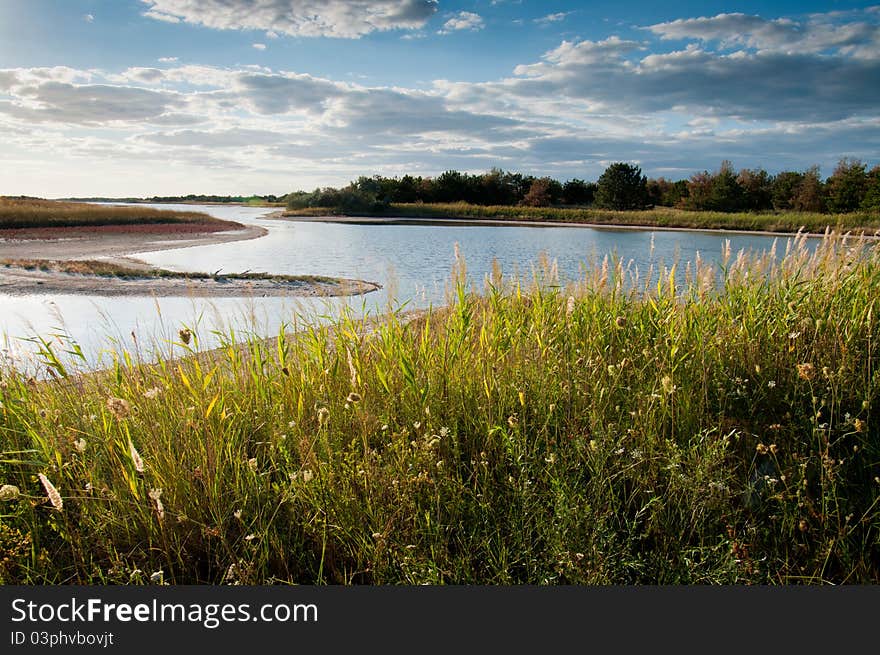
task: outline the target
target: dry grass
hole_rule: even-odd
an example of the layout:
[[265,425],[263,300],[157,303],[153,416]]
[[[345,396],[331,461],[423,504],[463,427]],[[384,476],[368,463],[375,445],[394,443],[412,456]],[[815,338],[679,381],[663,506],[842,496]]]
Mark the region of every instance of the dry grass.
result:
[[[875,212],[858,212],[846,214],[827,214],[789,211],[779,212],[746,212],[732,213],[682,210],[670,208],[658,208],[642,211],[616,211],[610,210],[543,207],[491,206],[474,205],[461,202],[445,204],[392,204],[388,209],[373,215],[393,217],[508,220],[525,221],[544,221],[621,226],[667,227],[698,229],[720,229],[795,233],[801,230],[819,234],[830,228],[841,232],[862,231],[873,234],[880,230],[880,215]],[[287,210],[285,216],[324,216],[338,213],[326,208],[309,208],[301,210]],[[368,211],[361,215],[372,215]]]
[[220,220],[202,213],[161,210],[145,207],[124,207],[44,200],[0,197],[0,229],[106,226],[111,225],[169,224],[238,225],[235,223]]

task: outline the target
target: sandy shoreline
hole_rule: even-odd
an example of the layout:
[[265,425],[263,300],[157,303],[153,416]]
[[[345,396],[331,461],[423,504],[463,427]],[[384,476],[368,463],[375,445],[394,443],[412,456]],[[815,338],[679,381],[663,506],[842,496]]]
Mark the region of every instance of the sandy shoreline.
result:
[[261,297],[293,296],[298,297],[327,297],[365,294],[378,289],[378,285],[361,280],[304,278],[295,280],[208,278],[164,278],[133,276],[104,276],[46,271],[36,269],[10,268],[0,266],[0,295],[26,295],[56,293],[95,296],[141,296],[234,297],[238,296]]
[[113,276],[73,273],[0,265],[0,295],[64,294],[98,296],[123,296],[266,297],[270,296],[323,297],[366,294],[381,287],[368,281],[304,276],[299,279],[262,278],[240,279],[219,276],[199,278],[137,276],[136,271],[150,271],[156,269],[133,256],[142,253],[254,239],[264,236],[269,232],[263,227],[250,226],[224,231],[172,231],[159,227],[154,230],[104,230],[73,228],[54,228],[49,231],[51,237],[46,239],[46,232],[4,230],[0,236],[0,260],[23,259],[57,261],[84,260],[99,260],[133,269],[134,275]]
[[63,260],[90,259],[122,259],[131,264],[131,254],[215,244],[259,238],[268,233],[265,228],[254,226],[245,226],[241,229],[222,231],[171,232],[157,230],[151,232],[123,231],[102,231],[91,229],[67,228],[56,228],[50,238],[31,238],[23,231],[17,235],[11,230],[5,230],[0,236],[0,259],[21,258]]

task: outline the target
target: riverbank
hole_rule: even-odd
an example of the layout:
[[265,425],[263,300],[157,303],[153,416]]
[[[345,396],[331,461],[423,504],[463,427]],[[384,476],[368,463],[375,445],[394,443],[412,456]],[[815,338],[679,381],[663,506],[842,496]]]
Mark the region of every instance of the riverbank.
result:
[[218,219],[203,213],[157,210],[150,208],[105,206],[3,198],[0,204],[0,294],[13,295],[49,294],[53,293],[96,296],[197,296],[202,297],[277,296],[314,297],[364,294],[379,289],[380,285],[361,280],[312,276],[279,276],[262,273],[211,275],[196,272],[184,273],[156,269],[135,258],[140,253],[257,239],[269,233],[265,228]]
[[40,362],[57,379],[41,382],[4,370],[0,390],[4,423],[0,436],[0,468],[6,551],[0,581],[7,584],[139,584],[156,574],[172,584],[871,584],[880,578],[880,489],[876,317],[880,286],[880,252],[863,243],[827,238],[812,252],[801,238],[782,258],[743,255],[720,266],[696,263],[683,289],[672,283],[670,271],[641,292],[626,288],[626,271],[588,270],[570,287],[523,285],[493,277],[479,294],[470,290],[463,275],[453,276],[449,307],[408,321],[393,313],[376,322],[345,312],[341,318],[269,339],[221,335],[221,348],[201,357],[198,326],[179,330],[166,359],[147,363],[136,352],[119,352],[112,370],[82,376],[54,357],[55,341],[44,342]]
[[0,260],[0,294],[23,295],[56,293],[95,296],[148,296],[163,297],[176,296],[205,297],[267,296],[322,297],[359,295],[378,290],[380,285],[360,280],[314,276],[286,276],[257,273],[237,274],[210,274],[193,272],[185,273],[152,268],[136,260],[115,257],[112,261],[68,260]]
[[268,217],[280,217],[298,220],[317,220],[371,224],[502,225],[513,225],[543,227],[595,227],[629,229],[658,229],[744,233],[754,232],[785,235],[801,232],[821,234],[828,230],[859,233],[874,237],[880,235],[880,215],[871,213],[825,214],[804,212],[746,213],[701,212],[662,208],[640,211],[618,211],[590,209],[469,205],[465,203],[439,204],[393,204],[380,212],[361,212],[356,215],[342,215],[327,208],[313,208],[275,212]]

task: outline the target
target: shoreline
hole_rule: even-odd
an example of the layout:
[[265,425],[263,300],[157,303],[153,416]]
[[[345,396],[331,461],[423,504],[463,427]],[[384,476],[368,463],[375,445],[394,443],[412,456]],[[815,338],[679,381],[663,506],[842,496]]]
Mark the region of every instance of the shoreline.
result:
[[[274,276],[270,274],[249,277],[207,276],[197,273],[165,272],[137,258],[136,254],[257,239],[268,234],[268,229],[257,226],[245,226],[231,230],[178,231],[158,225],[145,230],[135,226],[129,229],[124,226],[112,229],[74,228],[53,228],[39,232],[7,230],[0,234],[0,260],[38,260],[35,266],[0,265],[0,295],[15,296],[55,294],[113,297],[126,296],[181,297],[326,297],[363,295],[380,289],[381,285],[364,280],[310,276]],[[50,270],[53,262],[74,262],[94,260],[126,269],[119,276]]]
[[[309,216],[289,215],[282,211],[266,214],[266,219],[279,219],[294,222],[319,222],[360,225],[387,225],[440,226],[445,227],[456,226],[475,227],[484,226],[507,227],[532,227],[536,228],[549,227],[582,228],[611,231],[659,231],[785,237],[795,237],[801,234],[811,238],[822,238],[825,232],[792,232],[713,228],[597,223],[562,221],[547,221],[506,219],[455,218],[388,216],[347,216],[343,215]],[[880,234],[856,234],[849,232],[853,237],[880,240]]]
[[361,280],[338,278],[316,278],[305,275],[301,278],[277,279],[272,277],[245,279],[237,278],[163,277],[130,275],[122,276],[108,276],[40,270],[0,265],[0,294],[12,296],[54,294],[118,297],[146,296],[153,297],[327,297],[363,295],[380,289],[381,285]]

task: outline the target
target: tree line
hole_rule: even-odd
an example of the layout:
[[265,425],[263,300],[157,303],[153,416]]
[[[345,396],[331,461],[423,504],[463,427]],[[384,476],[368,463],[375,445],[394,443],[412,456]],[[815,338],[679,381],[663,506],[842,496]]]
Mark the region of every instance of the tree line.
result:
[[622,162],[610,164],[595,183],[575,178],[564,182],[548,177],[537,177],[494,168],[482,175],[450,170],[435,177],[405,175],[401,177],[362,176],[343,188],[323,187],[310,192],[298,191],[285,196],[289,209],[330,208],[344,212],[361,211],[380,212],[392,204],[413,203],[467,203],[479,205],[590,207],[624,210],[638,210],[661,206],[690,210],[727,212],[785,210],[824,212],[880,211],[880,164],[870,169],[858,159],[846,158],[840,160],[831,176],[822,180],[817,166],[801,171],[783,171],[773,175],[762,169],[735,169],[729,161],[723,161],[718,170],[698,172],[687,179],[646,178],[638,165]]

